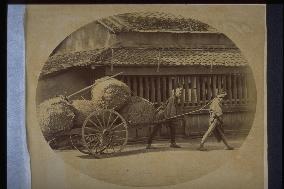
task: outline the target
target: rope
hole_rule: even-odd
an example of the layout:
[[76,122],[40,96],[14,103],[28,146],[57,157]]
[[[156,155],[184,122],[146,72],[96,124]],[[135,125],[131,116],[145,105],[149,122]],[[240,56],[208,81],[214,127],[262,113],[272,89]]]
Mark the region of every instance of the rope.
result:
[[198,112],[202,110],[209,110],[204,108],[209,105],[212,101],[211,99],[209,102],[200,108],[196,110],[193,110],[193,111],[178,115],[164,119],[163,121],[167,121],[168,120],[177,118],[183,116],[195,113],[196,112]]

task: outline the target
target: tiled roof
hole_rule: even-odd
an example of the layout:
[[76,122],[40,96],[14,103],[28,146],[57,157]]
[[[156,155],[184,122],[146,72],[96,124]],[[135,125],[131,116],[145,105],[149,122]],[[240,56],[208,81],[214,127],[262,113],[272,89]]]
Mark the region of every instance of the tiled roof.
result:
[[114,33],[119,32],[131,31],[148,32],[152,31],[157,32],[157,31],[162,32],[216,32],[216,30],[208,25],[197,20],[189,18],[185,18],[181,16],[177,16],[173,14],[168,13],[156,12],[136,12],[132,13],[128,13],[112,16],[98,20],[98,22],[105,26],[109,30]]
[[90,59],[91,59],[95,62],[99,62],[99,61],[103,56],[105,54],[111,49],[96,49],[94,50],[76,52],[72,52],[64,54],[56,54],[52,56],[50,56],[44,65],[41,72],[41,76],[45,75],[59,71],[67,69],[72,67],[83,66],[89,65],[91,63]]
[[162,66],[197,65],[206,66],[243,66],[247,64],[247,62],[238,49],[185,49],[169,48],[165,49],[149,48],[118,48],[111,50],[112,49],[94,50],[50,56],[43,68],[41,75],[42,76],[59,71],[74,67],[87,66],[92,64],[97,65],[133,65],[142,66],[150,65],[154,66],[159,64]]
[[164,66],[179,65],[200,65],[204,66],[208,65],[219,66],[241,66],[246,65],[246,61],[241,54],[239,50],[233,49],[219,49],[215,50],[205,49],[151,49],[123,48],[115,49],[112,58],[108,58],[104,60],[104,64],[125,65],[155,65],[159,64]]

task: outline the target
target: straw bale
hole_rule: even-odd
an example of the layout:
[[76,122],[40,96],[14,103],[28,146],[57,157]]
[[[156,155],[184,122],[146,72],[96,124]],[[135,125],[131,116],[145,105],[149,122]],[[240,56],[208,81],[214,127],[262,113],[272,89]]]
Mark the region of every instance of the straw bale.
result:
[[118,80],[113,78],[109,78],[108,80],[105,80],[109,77],[105,77],[98,80],[96,80],[96,85],[93,86],[91,90],[92,101],[96,104],[97,108],[106,109],[112,109],[119,110],[122,106],[126,104],[129,99],[131,95],[131,92],[129,87],[124,83]]
[[73,126],[73,122],[75,115],[73,111],[73,109],[71,105],[63,96],[59,96],[45,101],[38,106],[37,113],[40,126],[42,131],[44,135],[48,135],[60,132],[66,132],[70,130]]
[[136,96],[132,96],[134,97],[131,97],[127,104],[122,108],[119,112],[126,120],[130,122],[131,125],[147,123],[150,123],[155,120],[154,119],[155,113],[155,109],[153,104],[147,100],[141,97]]

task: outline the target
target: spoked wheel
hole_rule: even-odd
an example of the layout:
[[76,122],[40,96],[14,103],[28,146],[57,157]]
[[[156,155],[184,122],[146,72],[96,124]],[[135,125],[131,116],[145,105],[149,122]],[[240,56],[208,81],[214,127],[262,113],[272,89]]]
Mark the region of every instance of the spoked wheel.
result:
[[82,131],[82,140],[85,147],[89,152],[92,156],[99,157],[104,154],[107,155],[112,155],[116,153],[121,151],[126,144],[128,139],[127,123],[123,117],[117,112],[111,109],[96,111],[90,114],[86,119],[83,124]]
[[90,156],[90,153],[85,147],[82,140],[82,135],[80,134],[73,134],[71,135],[70,136],[70,140],[73,147],[77,150],[84,154],[89,154]]

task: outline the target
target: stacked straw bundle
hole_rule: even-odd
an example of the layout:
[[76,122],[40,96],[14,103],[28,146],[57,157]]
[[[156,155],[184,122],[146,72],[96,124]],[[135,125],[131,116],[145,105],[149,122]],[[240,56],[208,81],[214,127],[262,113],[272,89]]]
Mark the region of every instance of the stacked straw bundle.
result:
[[153,104],[147,100],[141,97],[136,96],[132,96],[134,97],[131,97],[127,104],[118,112],[132,125],[135,126],[135,124],[151,123],[154,119],[155,113],[155,109]]
[[124,83],[116,79],[107,77],[103,77],[103,78],[96,80],[96,85],[93,86],[91,90],[91,94],[93,103],[100,109],[113,109],[118,110],[124,105],[125,105],[130,98],[131,94],[130,88]]
[[95,103],[93,101],[89,100],[73,100],[72,104],[75,109],[74,111],[75,115],[74,125],[77,126],[82,126],[85,120],[92,112],[96,111],[100,111],[97,107]]
[[37,111],[39,123],[42,131],[44,135],[51,135],[56,133],[61,132],[69,131],[73,126],[73,121],[75,116],[72,105],[62,96],[59,96],[45,101],[39,105]]

